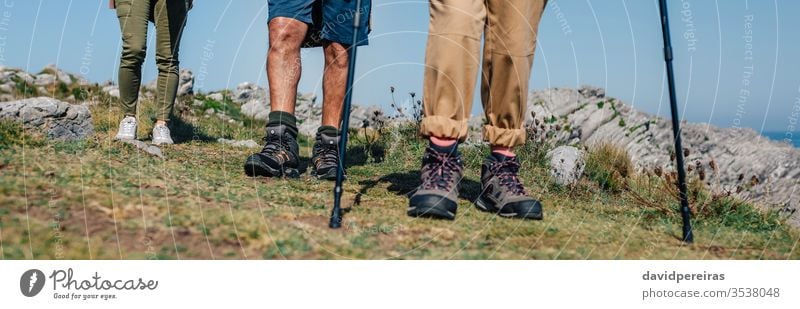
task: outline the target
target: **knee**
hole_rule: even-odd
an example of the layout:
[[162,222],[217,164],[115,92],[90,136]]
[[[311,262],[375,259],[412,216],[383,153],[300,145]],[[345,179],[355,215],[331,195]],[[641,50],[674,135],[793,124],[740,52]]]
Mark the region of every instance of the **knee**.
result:
[[335,42],[331,42],[325,49],[326,64],[338,67],[343,68],[347,67],[348,63],[348,52],[347,48],[343,45]]
[[160,72],[173,73],[177,74],[179,70],[179,60],[175,57],[158,56],[156,59],[156,63],[158,68]]
[[143,63],[146,56],[146,45],[142,44],[134,44],[123,47],[122,58],[123,62],[131,64],[139,64]]
[[298,51],[302,42],[305,37],[305,25],[294,20],[287,20],[280,18],[276,18],[271,21],[269,25],[269,35],[270,51],[284,54]]

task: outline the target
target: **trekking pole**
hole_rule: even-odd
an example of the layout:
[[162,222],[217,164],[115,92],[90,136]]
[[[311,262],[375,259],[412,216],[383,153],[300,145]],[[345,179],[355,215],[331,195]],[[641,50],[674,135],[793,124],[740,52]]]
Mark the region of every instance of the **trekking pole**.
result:
[[671,113],[677,165],[680,207],[683,223],[683,242],[688,243],[693,243],[693,236],[691,224],[691,215],[688,201],[686,179],[686,175],[684,167],[684,158],[681,138],[680,121],[676,99],[674,75],[672,62],[673,58],[670,35],[667,7],[667,0],[659,0],[661,21],[664,46],[664,53],[666,65]]
[[333,229],[340,228],[342,223],[342,211],[341,206],[342,188],[344,177],[344,166],[348,136],[349,122],[354,80],[357,49],[358,37],[358,31],[360,27],[361,13],[361,0],[356,0],[356,5],[355,14],[353,18],[353,36],[352,43],[349,50],[349,56],[348,71],[346,85],[346,94],[344,100],[340,130],[341,130],[341,136],[339,144],[339,162],[336,175],[336,180],[334,190],[334,203],[329,223],[329,227]]

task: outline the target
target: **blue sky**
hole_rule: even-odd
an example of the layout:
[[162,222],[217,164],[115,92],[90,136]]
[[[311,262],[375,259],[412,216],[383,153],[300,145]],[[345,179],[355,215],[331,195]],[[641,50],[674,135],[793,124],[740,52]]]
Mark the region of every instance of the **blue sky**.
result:
[[[800,46],[796,32],[800,27],[800,0],[669,0],[680,105],[686,121],[710,122],[723,127],[740,126],[769,131],[786,131],[790,126],[789,114],[796,104],[800,105]],[[551,0],[542,22],[531,88],[566,87],[588,84],[607,88],[607,93],[648,112],[666,115],[668,111],[664,89],[662,48],[656,0]],[[107,9],[107,0],[1,0],[0,5],[0,64],[35,71],[51,63],[98,82],[115,79],[120,44],[118,23],[114,11]],[[267,9],[266,0],[195,0],[181,49],[182,67],[194,69],[198,86],[206,91],[234,87],[240,82],[251,81],[267,86],[264,68],[268,37],[266,23]],[[428,14],[428,1],[375,0],[371,45],[360,49],[355,100],[359,104],[387,105],[390,101],[388,86],[395,86],[400,93],[421,92],[423,63]],[[304,71],[299,91],[321,93],[322,53],[316,49],[303,52]],[[154,55],[148,55],[144,80],[151,80],[155,75]],[[481,113],[480,104],[476,104],[473,113]]]

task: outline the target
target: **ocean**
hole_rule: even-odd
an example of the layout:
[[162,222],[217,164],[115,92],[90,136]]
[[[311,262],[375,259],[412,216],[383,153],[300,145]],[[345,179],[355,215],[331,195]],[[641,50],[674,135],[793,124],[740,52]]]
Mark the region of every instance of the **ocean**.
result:
[[[787,136],[786,132],[783,132],[779,131],[777,132],[764,132],[762,135],[769,138],[770,139],[781,142],[785,142],[788,136]],[[794,133],[792,137],[792,143],[796,148],[800,148],[800,132],[792,132]]]

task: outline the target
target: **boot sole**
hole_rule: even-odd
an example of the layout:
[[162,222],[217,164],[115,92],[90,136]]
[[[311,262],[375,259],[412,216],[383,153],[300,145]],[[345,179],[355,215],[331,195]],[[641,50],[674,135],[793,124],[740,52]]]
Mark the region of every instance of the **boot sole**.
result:
[[[407,211],[407,215],[412,217],[438,219],[454,220],[456,215],[455,211],[457,206],[456,203],[437,196],[419,196],[415,198],[413,196]],[[449,205],[453,211],[447,210]]]
[[[337,175],[336,174],[336,169],[332,169],[327,172],[328,173],[318,174],[315,168],[311,171],[311,175],[316,178],[322,180],[336,180]],[[346,179],[346,176],[343,178]]]
[[501,212],[501,210],[487,202],[483,200],[483,197],[479,197],[474,203],[479,210],[490,213],[493,213],[506,218],[513,218],[535,220],[543,220],[543,212],[535,213],[528,213],[522,214],[515,212]]
[[299,178],[299,170],[293,168],[275,169],[262,163],[247,161],[244,166],[244,170],[246,175],[252,177],[280,177],[285,176],[289,178]]

